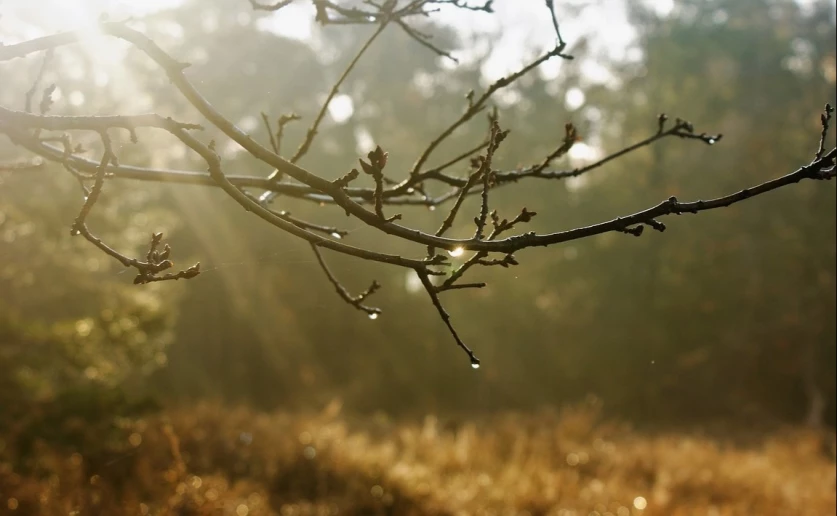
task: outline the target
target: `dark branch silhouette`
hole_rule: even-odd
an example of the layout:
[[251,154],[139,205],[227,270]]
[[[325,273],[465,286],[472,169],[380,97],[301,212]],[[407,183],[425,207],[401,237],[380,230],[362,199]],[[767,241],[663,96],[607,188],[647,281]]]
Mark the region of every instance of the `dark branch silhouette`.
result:
[[[438,295],[444,291],[485,287],[484,283],[460,281],[473,267],[516,266],[515,251],[531,247],[543,247],[614,231],[641,237],[646,226],[662,233],[666,227],[658,218],[722,208],[803,180],[829,180],[834,178],[837,149],[826,150],[826,140],[833,109],[827,104],[821,118],[822,129],[814,159],[800,168],[763,183],[711,200],[681,201],[673,197],[641,211],[588,226],[549,233],[513,232],[537,214],[525,207],[509,221],[490,208],[491,191],[530,179],[560,180],[589,173],[636,150],[672,137],[714,145],[723,135],[695,131],[691,123],[677,118],[670,126],[667,115],[659,115],[653,134],[586,166],[570,170],[555,170],[551,163],[567,154],[580,137],[574,125],[567,124],[554,149],[530,166],[512,170],[496,170],[492,159],[510,132],[502,128],[495,111],[490,112],[487,139],[436,167],[427,166],[437,148],[463,126],[489,107],[492,96],[552,58],[569,59],[552,0],[545,1],[556,36],[556,46],[509,75],[494,82],[481,94],[469,93],[464,111],[424,147],[400,181],[389,179],[400,173],[387,168],[388,154],[380,146],[359,161],[359,169],[348,166],[335,181],[297,164],[312,148],[329,104],[365,53],[385,29],[395,26],[439,56],[454,57],[431,42],[430,37],[410,25],[412,18],[428,16],[444,5],[477,12],[492,13],[492,1],[426,0],[367,2],[353,8],[326,0],[310,0],[321,25],[369,24],[377,26],[333,85],[291,158],[281,157],[285,125],[301,118],[298,114],[280,115],[273,129],[269,114],[261,113],[270,144],[266,148],[220,113],[189,80],[185,63],[179,62],[146,36],[123,23],[100,23],[102,34],[128,42],[154,62],[184,98],[212,126],[243,147],[248,154],[275,169],[268,177],[241,175],[226,169],[212,143],[197,138],[202,125],[176,121],[160,114],[67,116],[48,115],[55,84],[43,89],[39,114],[32,113],[32,103],[55,48],[75,43],[85,36],[80,32],[65,32],[0,47],[0,62],[43,52],[43,62],[31,88],[24,95],[24,112],[0,106],[0,130],[15,144],[45,159],[62,164],[82,185],[85,199],[71,230],[126,266],[138,270],[134,283],[193,278],[201,272],[198,264],[177,273],[164,272],[172,268],[168,243],[161,248],[162,234],[153,235],[144,261],[120,254],[91,233],[85,220],[102,194],[107,179],[127,179],[211,186],[220,188],[245,209],[278,229],[308,242],[329,282],[343,301],[375,319],[382,310],[363,304],[380,286],[375,280],[365,292],[354,296],[339,282],[322,257],[322,248],[357,258],[412,269],[418,276],[431,301],[458,346],[466,352],[473,367],[479,367],[479,360],[458,334]],[[153,128],[171,134],[205,161],[206,171],[158,169],[120,163],[107,132],[123,129],[136,141],[136,128]],[[333,204],[387,238],[399,239],[416,245],[417,257],[387,254],[345,243],[348,231],[337,226],[315,224],[271,207],[271,202],[279,196]],[[393,206],[449,206],[447,215],[435,234],[398,224],[401,215],[390,211]],[[446,237],[468,196],[480,196],[471,238]],[[89,131],[98,135],[104,149],[99,162],[82,157],[80,146],[74,146],[69,131]],[[292,3],[287,0],[270,3],[248,0],[255,10],[277,11]],[[449,175],[445,170],[470,158],[472,167],[466,178]],[[471,251],[466,261],[449,273],[439,266],[449,266],[445,252],[455,256]],[[34,161],[0,168],[30,174],[41,166]],[[435,198],[425,194],[431,184],[443,184],[450,190]],[[350,184],[363,174],[372,177],[374,187],[357,187]]]

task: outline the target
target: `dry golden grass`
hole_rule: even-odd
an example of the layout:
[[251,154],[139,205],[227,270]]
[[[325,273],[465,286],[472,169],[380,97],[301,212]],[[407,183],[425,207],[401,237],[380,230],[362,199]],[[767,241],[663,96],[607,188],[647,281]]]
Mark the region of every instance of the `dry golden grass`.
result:
[[429,416],[421,424],[395,423],[383,417],[353,422],[341,417],[336,402],[319,414],[306,416],[258,413],[208,404],[136,421],[124,421],[124,441],[102,453],[62,453],[42,444],[24,470],[16,471],[8,461],[0,464],[0,514],[27,515],[289,515],[378,514],[623,516],[634,515],[835,515],[834,436],[793,429],[739,446],[707,438],[683,435],[644,435],[619,424],[600,422],[595,408],[587,406],[552,414],[495,416],[460,424],[442,423]]

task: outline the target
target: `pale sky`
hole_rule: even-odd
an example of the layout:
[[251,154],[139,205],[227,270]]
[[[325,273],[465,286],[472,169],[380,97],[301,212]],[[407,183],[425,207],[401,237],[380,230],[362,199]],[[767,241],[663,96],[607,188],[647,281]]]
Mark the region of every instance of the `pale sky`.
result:
[[[454,26],[466,40],[472,35],[500,33],[501,37],[485,70],[489,78],[495,78],[515,68],[531,55],[531,49],[545,50],[554,44],[553,31],[542,0],[497,0],[494,14],[476,13],[451,7],[443,7],[441,11],[434,15],[436,20]],[[123,19],[129,16],[140,16],[165,8],[176,7],[183,0],[0,0],[0,38],[7,44],[17,39],[28,38],[52,32],[77,28],[95,23],[103,13],[113,19]],[[631,41],[632,33],[626,22],[621,0],[587,0],[581,16],[574,19],[560,17],[560,0],[558,10],[565,41],[572,42],[584,34],[595,33],[597,41],[609,48],[624,49]],[[289,37],[306,40],[313,34],[313,12],[309,2],[301,0],[263,18],[258,21],[259,28]],[[648,0],[664,11],[670,9],[673,0]],[[465,61],[470,57],[467,52],[460,52],[457,57]],[[37,25],[19,23],[21,19],[34,20]],[[247,0],[241,0],[243,7],[248,7]],[[605,26],[608,30],[594,30]]]

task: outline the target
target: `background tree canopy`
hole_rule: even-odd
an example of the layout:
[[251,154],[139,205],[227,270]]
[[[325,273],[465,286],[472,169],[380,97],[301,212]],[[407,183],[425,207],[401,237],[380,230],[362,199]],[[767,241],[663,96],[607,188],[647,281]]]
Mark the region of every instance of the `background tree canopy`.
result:
[[[461,415],[559,405],[597,395],[608,410],[646,423],[721,418],[796,421],[812,416],[812,400],[825,399],[827,422],[835,423],[835,184],[800,184],[721,211],[668,220],[668,232],[635,238],[613,233],[544,250],[520,252],[518,269],[480,271],[491,287],[462,294],[447,307],[484,359],[480,372],[465,371],[436,313],[419,294],[413,275],[338,256],[331,266],[356,291],[374,276],[384,285],[377,303],[389,309],[373,322],[337,300],[306,245],[257,222],[217,190],[113,180],[90,222],[121,249],[142,253],[149,232],[163,230],[176,243],[179,264],[201,259],[204,272],[194,281],[135,287],[117,263],[70,237],[68,228],[80,205],[74,178],[47,165],[44,171],[0,173],[0,191],[0,395],[7,423],[29,403],[51,403],[66,393],[105,387],[131,399],[151,394],[164,404],[213,397],[265,407],[306,408],[340,398],[351,411],[408,415],[432,412]],[[539,213],[531,230],[576,227],[637,210],[673,195],[705,199],[769,179],[811,160],[821,104],[835,101],[834,7],[827,2],[680,1],[665,15],[637,1],[626,4],[636,39],[622,54],[595,51],[596,29],[577,41],[579,59],[561,64],[560,74],[532,74],[498,98],[501,120],[513,133],[495,159],[508,168],[548,153],[566,121],[577,125],[589,152],[606,153],[653,134],[660,111],[687,119],[704,129],[724,133],[724,141],[712,148],[671,140],[637,152],[579,180],[522,183],[499,193],[494,206],[508,214],[523,204]],[[296,112],[309,119],[372,27],[317,28],[308,41],[289,39],[263,28],[270,16],[239,0],[191,2],[144,17],[145,33],[174,55],[192,63],[189,76],[218,110],[247,130],[261,131],[259,114]],[[485,81],[481,74],[495,42],[488,36],[478,45],[430,19],[424,27],[444,49],[485,48],[483,55],[454,67],[398,31],[386,31],[341,89],[352,109],[332,110],[305,165],[341,176],[348,163],[380,144],[389,151],[393,167],[404,168],[462,107],[464,93]],[[102,74],[101,63],[61,48],[43,80],[61,85],[55,111],[63,114],[154,110],[182,120],[195,115],[143,56],[128,50],[121,70]],[[158,167],[194,168],[202,165],[169,141],[149,135],[120,151]],[[35,58],[13,63],[0,94],[5,105],[18,104],[41,64]],[[271,170],[213,133],[231,170],[266,175]],[[448,157],[484,138],[484,125],[464,126],[443,149]],[[299,202],[286,209],[323,224],[341,214],[340,208]],[[405,219],[432,232],[444,214],[417,208],[404,211]],[[357,223],[351,241],[377,246],[375,231]],[[308,123],[288,124],[285,145],[297,145]],[[10,161],[21,156],[4,140],[2,155]],[[31,22],[36,16],[23,7],[15,15]],[[574,165],[590,158],[582,153],[569,156]],[[17,30],[0,18],[11,39]]]

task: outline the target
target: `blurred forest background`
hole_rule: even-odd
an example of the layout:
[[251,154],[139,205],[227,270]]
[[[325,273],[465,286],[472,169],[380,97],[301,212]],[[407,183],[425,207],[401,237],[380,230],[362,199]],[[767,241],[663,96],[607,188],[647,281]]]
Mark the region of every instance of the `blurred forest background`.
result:
[[[88,223],[107,241],[130,254],[142,253],[151,232],[164,231],[179,265],[201,261],[203,273],[194,280],[135,286],[120,265],[68,231],[82,201],[77,181],[51,163],[38,171],[0,173],[0,460],[15,465],[0,471],[0,488],[45,465],[31,460],[45,449],[103,457],[87,473],[107,463],[125,435],[153,440],[133,425],[158,418],[212,434],[210,421],[287,429],[296,439],[298,423],[265,423],[257,414],[341,413],[354,421],[420,421],[430,413],[449,423],[455,449],[461,425],[513,413],[538,414],[578,404],[651,433],[719,426],[725,439],[742,429],[835,425],[835,259],[835,184],[807,181],[722,210],[667,219],[668,231],[635,238],[617,233],[518,254],[519,268],[480,271],[489,288],[451,295],[447,307],[484,365],[472,372],[413,277],[399,269],[330,256],[331,267],[355,292],[376,278],[384,287],[373,301],[385,311],[374,322],[337,299],[306,244],[264,225],[213,188],[110,180]],[[576,60],[528,76],[497,97],[502,126],[513,130],[497,157],[500,168],[530,162],[550,152],[568,120],[580,128],[584,145],[559,166],[570,167],[653,134],[659,112],[687,119],[700,130],[725,134],[715,147],[671,139],[617,160],[583,180],[522,183],[503,189],[496,197],[501,215],[526,207],[539,213],[531,230],[564,229],[624,215],[674,195],[686,200],[718,196],[789,172],[812,159],[819,132],[819,113],[825,101],[835,104],[835,13],[833,1],[749,0],[678,1],[665,14],[637,0],[625,3],[634,41],[617,50],[596,42],[605,25],[569,40]],[[142,17],[142,29],[172,55],[193,63],[188,75],[220,112],[266,142],[259,113],[304,115],[304,121],[288,126],[285,145],[295,147],[332,83],[373,29],[368,27],[315,28],[307,42],[265,30],[273,14],[254,12],[246,0],[189,1]],[[488,84],[482,72],[503,34],[465,37],[430,17],[424,27],[442,48],[469,50],[473,57],[454,67],[397,31],[387,31],[353,73],[304,166],[336,179],[377,143],[389,152],[391,169],[407,168],[428,142],[463,109],[465,92]],[[147,58],[112,41],[90,52],[60,48],[43,81],[60,87],[53,114],[87,114],[155,112],[189,122],[198,118]],[[140,145],[119,141],[120,161],[200,171],[201,163],[174,142],[152,133],[140,133]],[[0,103],[19,109],[41,63],[32,57],[4,64]],[[23,40],[39,28],[39,2],[15,4],[12,20],[0,2],[0,34],[4,43]],[[265,175],[271,171],[212,132],[232,172]],[[338,209],[279,198],[276,206],[314,221],[347,220]],[[158,442],[176,451],[173,478],[180,479],[201,446],[178,459],[183,436],[164,426]],[[476,122],[461,130],[444,150],[449,157],[485,138],[486,126]],[[409,248],[380,243],[377,232],[351,220],[350,241],[404,253]],[[407,223],[437,228],[445,210],[415,209],[404,213]],[[595,2],[564,5],[559,13],[566,19],[608,7]],[[833,509],[833,462],[825,461],[825,498]],[[3,139],[0,156],[5,163],[27,157]],[[237,409],[203,408],[191,415],[184,409],[200,401]],[[230,431],[231,447],[254,436]],[[421,437],[437,423],[426,418],[415,433]],[[422,513],[424,509],[402,505],[396,513]],[[566,420],[544,418],[546,429]],[[537,418],[518,425],[537,429]]]

